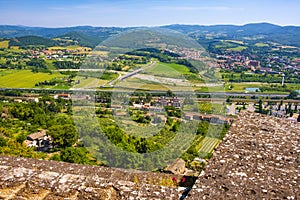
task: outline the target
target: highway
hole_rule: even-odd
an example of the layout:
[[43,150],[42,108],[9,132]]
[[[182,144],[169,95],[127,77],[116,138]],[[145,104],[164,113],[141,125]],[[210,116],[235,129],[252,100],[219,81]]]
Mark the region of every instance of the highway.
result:
[[108,83],[108,85],[111,85],[109,86],[114,87],[114,84],[119,81],[121,81],[125,79],[133,76],[143,71],[156,65],[156,61],[152,62],[154,61],[151,61],[151,64],[147,66],[136,70],[132,72],[130,72],[125,75],[121,76],[114,80]]

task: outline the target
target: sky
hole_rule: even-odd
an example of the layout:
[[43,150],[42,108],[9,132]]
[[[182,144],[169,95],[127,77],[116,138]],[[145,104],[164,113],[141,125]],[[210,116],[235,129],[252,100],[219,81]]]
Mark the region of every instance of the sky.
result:
[[31,26],[54,27],[63,27],[89,25],[94,26],[105,26],[109,27],[116,26],[124,27],[131,26],[156,26],[172,24],[195,24],[204,25],[227,24],[243,25],[249,23],[267,22],[280,25],[300,25],[300,16],[299,12],[300,4],[300,0],[146,0],[81,0],[0,0],[0,25],[18,25]]

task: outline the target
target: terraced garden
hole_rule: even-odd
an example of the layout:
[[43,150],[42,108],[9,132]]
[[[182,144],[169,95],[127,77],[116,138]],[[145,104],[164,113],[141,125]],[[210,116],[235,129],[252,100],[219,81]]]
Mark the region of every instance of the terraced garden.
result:
[[200,152],[211,153],[212,153],[217,146],[218,146],[221,141],[221,140],[215,138],[205,137],[199,144],[200,147],[201,145]]

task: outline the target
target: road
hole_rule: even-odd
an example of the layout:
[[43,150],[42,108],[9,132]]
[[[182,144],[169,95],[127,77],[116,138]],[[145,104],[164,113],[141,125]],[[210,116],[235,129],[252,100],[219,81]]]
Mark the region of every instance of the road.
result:
[[112,88],[116,82],[121,81],[125,79],[133,76],[143,71],[152,67],[156,65],[156,61],[152,62],[154,61],[151,61],[151,64],[147,66],[136,70],[132,72],[130,72],[125,75],[121,76],[114,80],[108,83],[108,86],[109,84]]
[[[47,91],[47,92],[55,94],[60,93],[65,93],[84,92],[89,93],[98,92],[124,92],[128,93],[128,91],[134,91],[137,89],[135,88],[124,88],[118,87],[114,89],[101,90],[91,89],[71,89],[67,90],[53,89],[30,88],[0,88],[0,91],[9,90],[13,90],[31,92],[38,92]],[[212,99],[213,98],[235,97],[254,97],[252,96],[259,97],[274,97],[283,98],[288,96],[288,94],[274,94],[246,93],[239,93],[217,92],[213,92],[207,93],[209,92],[204,92],[176,91],[172,91],[176,94],[177,94],[181,96],[186,94],[189,95],[210,95]],[[158,94],[164,94],[167,92],[165,91],[156,90],[153,90],[149,91],[144,91],[146,92]],[[131,77],[126,75],[125,79],[126,78]],[[134,75],[135,74],[131,74],[131,76]]]

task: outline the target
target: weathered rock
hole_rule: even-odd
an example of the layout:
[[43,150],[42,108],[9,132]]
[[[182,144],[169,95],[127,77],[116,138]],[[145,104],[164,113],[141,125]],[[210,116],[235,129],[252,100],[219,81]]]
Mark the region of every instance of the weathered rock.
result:
[[283,119],[248,112],[244,112],[239,115],[238,121],[236,120],[228,133],[201,175],[196,182],[193,189],[190,194],[192,199],[289,199],[300,199],[300,193],[300,123],[296,124]]
[[[204,170],[186,199],[261,199],[300,199],[300,188],[299,184],[300,174],[300,124],[291,123],[287,120],[246,112],[240,114],[238,119],[236,120]],[[172,183],[173,175],[112,168],[81,165],[51,161],[46,161],[6,156],[0,156],[0,199],[37,199],[55,200],[66,199],[98,199],[102,200],[137,199],[165,199],[176,200],[186,192],[185,188],[176,188],[167,184]],[[177,181],[182,177],[177,176]]]

